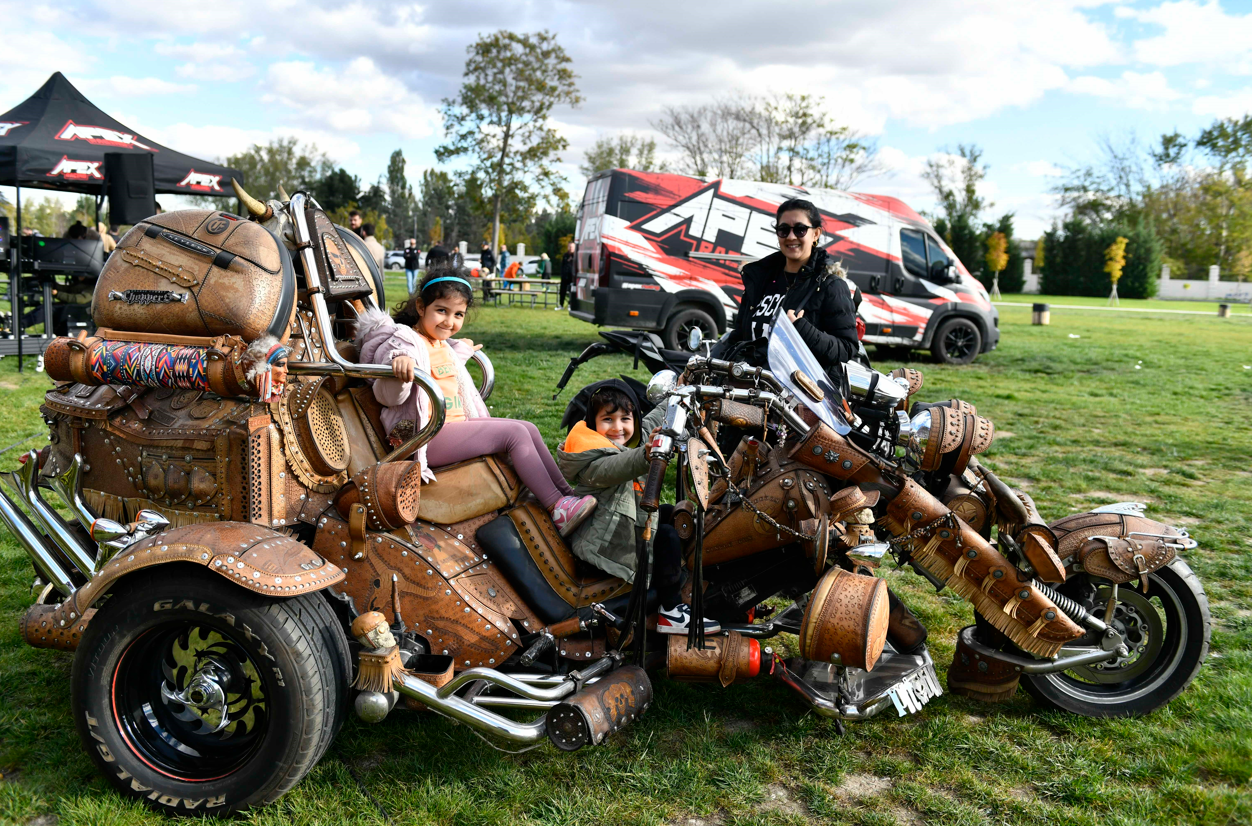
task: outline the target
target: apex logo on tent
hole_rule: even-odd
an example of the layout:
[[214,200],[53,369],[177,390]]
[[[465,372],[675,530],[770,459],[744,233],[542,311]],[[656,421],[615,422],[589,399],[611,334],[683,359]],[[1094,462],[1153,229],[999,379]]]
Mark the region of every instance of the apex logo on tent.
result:
[[83,140],[93,145],[98,145],[141,149],[153,152],[159,152],[156,148],[141,143],[135,135],[108,128],[75,124],[72,120],[67,122],[60,132],[54,138],[67,141]]
[[29,122],[0,122],[0,137],[6,137],[12,129],[25,125]]
[[220,181],[222,176],[196,172],[194,169],[190,169],[184,179],[175,186],[188,188],[195,191],[204,192],[222,192]]
[[99,168],[104,161],[71,160],[64,156],[46,176],[51,177],[61,177],[67,180],[103,180]]

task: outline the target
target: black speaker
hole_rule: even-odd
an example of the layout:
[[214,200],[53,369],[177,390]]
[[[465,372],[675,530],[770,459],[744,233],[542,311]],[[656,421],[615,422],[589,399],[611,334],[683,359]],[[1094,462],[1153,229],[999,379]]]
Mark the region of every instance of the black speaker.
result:
[[150,153],[104,153],[106,195],[109,200],[109,220],[112,225],[130,225],[138,223],[155,213],[155,196],[153,159]]

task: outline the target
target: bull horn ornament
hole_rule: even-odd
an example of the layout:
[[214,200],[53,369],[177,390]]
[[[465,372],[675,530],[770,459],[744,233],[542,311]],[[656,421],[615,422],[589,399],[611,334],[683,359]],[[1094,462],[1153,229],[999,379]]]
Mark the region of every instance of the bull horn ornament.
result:
[[273,210],[266,204],[254,198],[248,194],[236,180],[232,178],[231,183],[235,193],[238,198],[248,210],[250,214],[256,217],[262,222],[269,219],[273,214]]
[[290,197],[281,184],[277,184],[277,192],[281,201],[285,202],[290,201]]

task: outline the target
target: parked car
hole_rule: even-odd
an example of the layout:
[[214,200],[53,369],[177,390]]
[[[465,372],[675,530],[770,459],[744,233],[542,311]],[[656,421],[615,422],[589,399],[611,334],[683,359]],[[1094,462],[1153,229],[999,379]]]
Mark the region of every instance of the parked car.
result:
[[742,291],[739,267],[778,250],[773,227],[777,205],[798,196],[812,201],[822,213],[825,233],[819,244],[843,263],[863,298],[859,312],[866,325],[865,342],[880,346],[930,350],[941,362],[967,363],[998,346],[998,314],[984,289],[925,220],[902,201],[888,196],[617,169],[601,173],[588,182],[577,225],[577,279],[570,314],[590,323],[660,332],[667,349],[683,349],[691,328],[699,327],[706,339],[718,336],[733,320]]
[[385,252],[384,263],[384,267],[388,270],[400,270],[404,269],[404,250],[389,250]]

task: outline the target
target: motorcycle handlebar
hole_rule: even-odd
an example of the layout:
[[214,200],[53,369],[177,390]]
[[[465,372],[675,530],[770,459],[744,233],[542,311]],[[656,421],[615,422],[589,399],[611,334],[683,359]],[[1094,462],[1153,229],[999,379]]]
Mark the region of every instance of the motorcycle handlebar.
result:
[[668,465],[668,458],[658,456],[651,460],[640,506],[645,512],[652,513],[658,510],[661,490],[664,478]]

